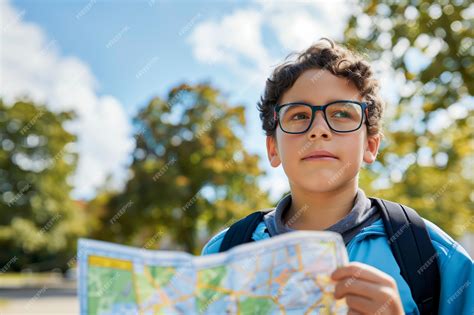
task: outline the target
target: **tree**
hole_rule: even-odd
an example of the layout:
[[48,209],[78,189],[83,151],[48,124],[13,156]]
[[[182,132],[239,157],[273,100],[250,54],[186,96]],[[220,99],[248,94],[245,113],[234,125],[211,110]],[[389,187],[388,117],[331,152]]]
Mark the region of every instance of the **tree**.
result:
[[85,232],[84,217],[77,205],[69,196],[71,186],[67,179],[75,171],[77,155],[71,152],[69,145],[75,141],[75,137],[63,128],[63,124],[74,117],[73,112],[54,113],[47,110],[45,106],[40,106],[28,101],[20,101],[13,104],[5,104],[0,98],[0,144],[2,148],[0,152],[0,245],[0,266],[8,266],[6,272],[27,268],[35,270],[48,270],[54,268],[64,268],[68,260],[73,257],[77,237]]
[[437,224],[454,237],[458,237],[474,227],[473,203],[474,197],[472,192],[474,176],[472,132],[474,123],[472,117],[474,84],[472,56],[473,52],[472,40],[473,34],[472,20],[468,19],[470,2],[460,1],[443,5],[429,1],[421,1],[415,6],[406,2],[386,1],[379,2],[366,0],[360,3],[361,11],[350,18],[345,34],[346,45],[365,54],[373,61],[391,60],[394,71],[393,83],[399,82],[402,86],[398,91],[398,101],[388,105],[396,107],[387,128],[387,137],[376,163],[361,175],[362,186],[370,193],[404,203],[416,209],[420,214]]
[[124,191],[111,196],[104,192],[91,204],[100,214],[100,223],[95,237],[133,244],[138,246],[155,247],[154,243],[161,242],[162,249],[166,241],[175,246],[195,254],[199,252],[203,240],[236,218],[269,205],[267,193],[259,190],[257,183],[258,176],[263,173],[258,166],[259,157],[245,151],[240,138],[244,136],[245,119],[243,106],[229,106],[221,96],[218,90],[207,84],[200,84],[193,86],[182,84],[170,90],[166,100],[156,97],[139,113],[135,119],[137,145],[133,155],[133,162],[131,166],[131,178],[128,182]]

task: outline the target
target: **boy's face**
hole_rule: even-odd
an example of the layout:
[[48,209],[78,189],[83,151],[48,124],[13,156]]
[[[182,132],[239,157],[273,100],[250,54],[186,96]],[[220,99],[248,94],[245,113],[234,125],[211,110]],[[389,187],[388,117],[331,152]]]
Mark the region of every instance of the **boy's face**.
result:
[[[289,134],[282,131],[278,125],[275,135],[276,141],[273,137],[267,136],[267,151],[270,162],[273,167],[278,167],[281,163],[288,178],[291,187],[316,192],[321,192],[334,190],[350,183],[357,184],[357,176],[362,162],[371,163],[375,160],[380,141],[380,136],[368,136],[365,121],[361,128],[355,131],[347,133],[338,133],[331,130],[324,119],[322,111],[317,111],[310,128],[305,134]],[[346,100],[363,101],[358,90],[351,82],[344,78],[335,76],[326,70],[312,69],[304,72],[290,89],[283,94],[279,104],[284,104],[294,102],[303,102],[315,105],[323,105],[336,100]],[[336,157],[334,158],[303,159],[315,150],[322,151],[327,151]]]

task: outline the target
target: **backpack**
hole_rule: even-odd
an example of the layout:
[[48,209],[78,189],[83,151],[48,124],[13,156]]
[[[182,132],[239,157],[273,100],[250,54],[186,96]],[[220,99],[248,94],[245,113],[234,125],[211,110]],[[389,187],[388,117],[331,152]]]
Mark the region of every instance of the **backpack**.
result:
[[[392,252],[400,268],[401,274],[409,287],[413,298],[416,303],[421,314],[438,314],[440,287],[440,278],[437,255],[423,220],[413,209],[400,204],[377,198],[370,198],[375,204],[380,212]],[[231,225],[225,235],[220,247],[219,252],[225,251],[235,246],[253,241],[251,237],[258,224],[262,221],[264,215],[272,210],[266,210],[253,213]]]

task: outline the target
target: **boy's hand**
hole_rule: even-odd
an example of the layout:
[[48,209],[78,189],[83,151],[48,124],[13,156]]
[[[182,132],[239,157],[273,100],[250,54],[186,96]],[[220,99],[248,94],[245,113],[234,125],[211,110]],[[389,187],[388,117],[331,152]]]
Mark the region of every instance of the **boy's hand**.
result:
[[348,314],[404,314],[404,312],[395,280],[385,273],[369,265],[357,262],[352,262],[347,265],[339,268],[332,273],[331,278],[336,281],[335,292],[335,298],[338,299],[345,297],[349,310]]

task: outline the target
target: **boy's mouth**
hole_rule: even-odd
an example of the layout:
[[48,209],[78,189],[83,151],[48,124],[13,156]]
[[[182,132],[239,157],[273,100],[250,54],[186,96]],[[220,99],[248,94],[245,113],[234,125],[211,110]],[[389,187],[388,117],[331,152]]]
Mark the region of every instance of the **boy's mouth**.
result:
[[316,151],[312,151],[302,158],[302,160],[333,160],[338,158],[333,154],[327,151],[322,150],[318,150]]

